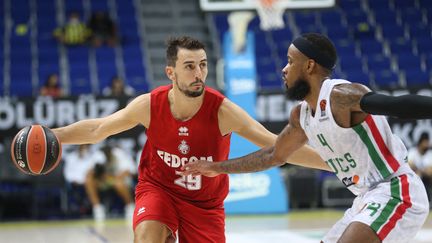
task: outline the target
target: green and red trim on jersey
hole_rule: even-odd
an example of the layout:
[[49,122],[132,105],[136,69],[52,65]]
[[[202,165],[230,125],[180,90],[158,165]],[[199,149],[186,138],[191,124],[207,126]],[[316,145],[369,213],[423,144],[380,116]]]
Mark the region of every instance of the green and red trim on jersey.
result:
[[392,178],[390,184],[391,182],[391,198],[388,202],[384,207],[381,213],[374,222],[370,226],[377,234],[382,242],[386,237],[394,228],[396,224],[403,216],[408,208],[410,208],[412,205],[409,192],[409,184],[408,180],[407,175],[400,175],[402,176]]
[[[395,158],[388,148],[384,141],[383,137],[376,124],[374,120],[372,115],[369,114],[366,118],[364,122],[352,128],[358,134],[360,138],[368,149],[368,153],[372,160],[375,165],[384,179],[390,176],[393,172],[397,171],[400,166],[400,164]],[[369,136],[368,129],[372,136]],[[390,173],[389,169],[393,170]],[[373,140],[375,143],[374,145]]]

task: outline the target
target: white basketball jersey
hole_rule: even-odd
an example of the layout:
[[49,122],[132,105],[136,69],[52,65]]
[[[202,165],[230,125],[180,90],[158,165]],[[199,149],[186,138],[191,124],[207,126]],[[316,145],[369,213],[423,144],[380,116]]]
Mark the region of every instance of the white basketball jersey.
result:
[[330,103],[331,103],[330,96],[333,86],[350,82],[339,79],[328,79],[324,81],[320,92],[315,114],[314,116],[307,102],[303,101],[301,105],[300,122],[309,140],[311,146],[313,146],[341,181],[356,195],[362,194],[379,183],[398,174],[404,173],[410,170],[406,163],[407,157],[407,151],[401,140],[397,136],[393,134],[387,121],[384,116],[368,115],[362,123],[350,128],[342,128],[336,123],[332,114]]

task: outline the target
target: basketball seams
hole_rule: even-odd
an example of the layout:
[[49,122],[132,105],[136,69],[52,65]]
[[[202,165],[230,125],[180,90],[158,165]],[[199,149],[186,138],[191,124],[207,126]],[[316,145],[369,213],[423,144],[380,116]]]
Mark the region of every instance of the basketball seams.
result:
[[29,170],[32,174],[35,174],[35,172],[34,172],[31,164],[30,159],[28,155],[28,150],[29,140],[31,137],[31,135],[33,131],[34,127],[32,126],[30,126],[30,129],[27,136],[26,141],[26,147],[25,152],[27,155],[27,163]]
[[[47,174],[49,173],[57,167],[59,162],[60,162],[62,153],[62,148],[61,143],[57,136],[52,132],[51,134],[53,135],[58,145],[57,147],[58,151],[57,156],[57,160],[55,162],[48,171],[47,171],[42,174]],[[48,148],[47,149],[48,151]]]
[[52,167],[55,163],[56,159],[53,153],[57,151],[53,151],[53,143],[57,142],[57,140],[53,141],[55,138],[48,128],[44,127],[42,127],[43,130],[45,135],[46,141],[46,154],[44,164],[44,166],[40,174],[47,174],[48,172]]
[[[13,164],[21,171],[26,174],[30,174],[29,171],[25,170],[24,168],[20,167],[16,159],[15,152],[15,147],[17,140],[20,136],[18,135],[24,136],[23,133],[25,132],[23,132],[25,128],[24,128],[19,131],[17,136],[15,136],[12,142],[11,151],[12,158],[14,163]],[[27,157],[25,161],[23,159],[23,161],[28,169]]]
[[55,164],[47,173],[50,172],[57,167],[61,159],[62,152],[62,148],[61,143],[60,141],[54,133],[53,133],[56,139],[57,139],[58,145],[58,155],[57,160]]
[[45,166],[47,157],[47,149],[48,151],[47,144],[47,138],[44,128],[42,126],[38,125],[40,128],[43,134],[44,140],[44,157],[42,165],[40,168],[40,172],[39,170],[38,174],[42,174],[41,173],[43,170]]
[[[46,160],[46,141],[44,142],[37,140],[36,139],[37,136],[42,136],[38,139],[42,139],[46,140],[45,132],[41,125],[32,125],[29,133],[27,138],[26,151],[27,155],[27,159],[30,171],[33,173],[31,174],[39,175],[43,169]],[[34,152],[36,146],[36,149],[45,150],[43,151]],[[42,142],[45,145],[45,146],[42,146]],[[29,149],[33,149],[30,152]]]

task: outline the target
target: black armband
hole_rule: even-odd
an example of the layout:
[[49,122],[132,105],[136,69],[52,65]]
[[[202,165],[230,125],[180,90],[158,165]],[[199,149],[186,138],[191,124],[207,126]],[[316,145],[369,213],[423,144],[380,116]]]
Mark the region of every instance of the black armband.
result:
[[363,111],[370,114],[391,116],[406,119],[432,119],[432,97],[416,95],[391,96],[369,92],[362,97],[360,101],[360,106]]

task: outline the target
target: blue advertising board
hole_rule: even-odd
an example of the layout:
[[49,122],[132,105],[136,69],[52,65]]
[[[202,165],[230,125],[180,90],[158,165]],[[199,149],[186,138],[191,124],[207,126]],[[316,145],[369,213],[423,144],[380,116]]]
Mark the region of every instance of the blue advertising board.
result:
[[[288,200],[286,190],[278,169],[277,167],[263,172],[244,174],[230,175],[230,191],[225,203],[225,207],[227,214],[243,213],[283,213],[288,211]],[[225,65],[224,69],[225,89],[225,95],[232,101],[240,106],[254,118],[256,118],[256,96],[257,92],[256,81],[255,43],[253,33],[248,32],[245,47],[242,52],[237,53],[233,50],[232,43],[232,37],[230,32],[225,32],[223,45]],[[260,149],[255,145],[235,134],[233,134],[231,142],[230,158],[237,158]]]

